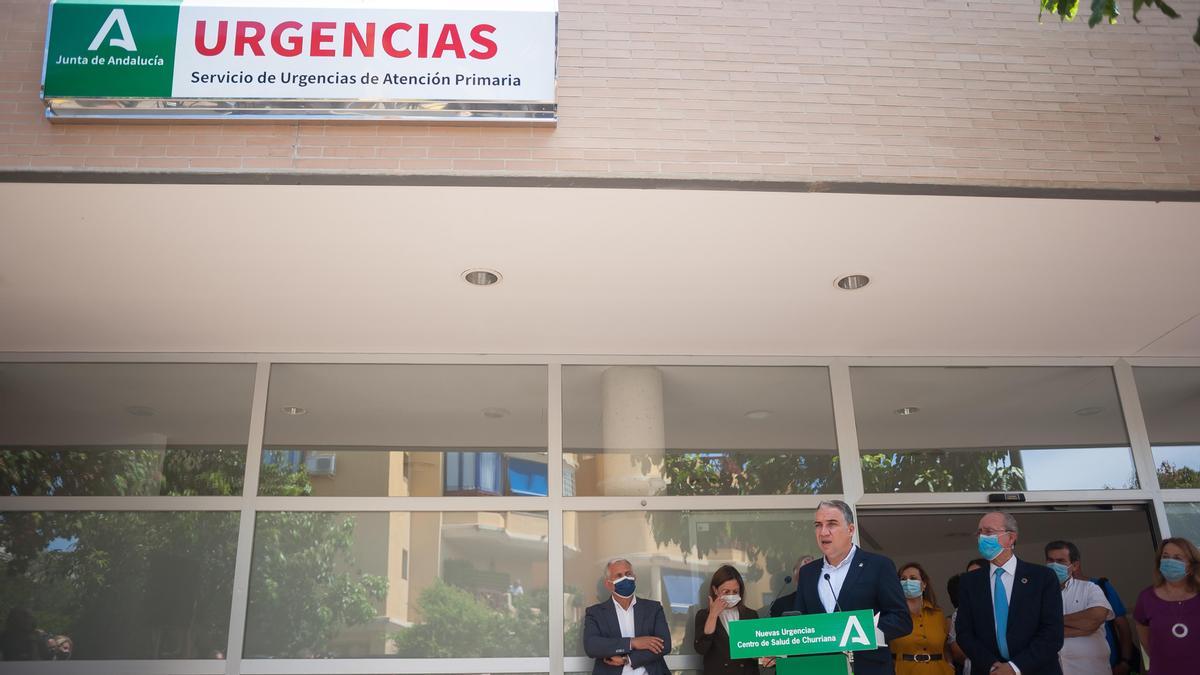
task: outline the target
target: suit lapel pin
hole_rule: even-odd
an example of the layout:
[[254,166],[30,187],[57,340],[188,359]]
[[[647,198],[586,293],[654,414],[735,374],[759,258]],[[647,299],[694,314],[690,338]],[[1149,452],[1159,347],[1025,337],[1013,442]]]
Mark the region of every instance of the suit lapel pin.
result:
[[1021,583],[1025,584],[1028,583],[1028,579],[1024,577],[1021,579]]
[[863,567],[864,563],[862,562],[861,561],[858,565],[859,568]]

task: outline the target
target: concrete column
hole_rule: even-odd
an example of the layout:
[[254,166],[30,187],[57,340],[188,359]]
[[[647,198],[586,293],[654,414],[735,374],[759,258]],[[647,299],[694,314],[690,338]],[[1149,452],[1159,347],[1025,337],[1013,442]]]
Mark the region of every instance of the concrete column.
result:
[[[604,371],[602,378],[602,406],[603,450],[600,481],[602,495],[642,496],[657,494],[663,484],[660,476],[661,462],[665,449],[665,425],[663,407],[663,384],[661,371],[655,366],[613,366]],[[643,459],[651,460],[649,471],[642,470]]]

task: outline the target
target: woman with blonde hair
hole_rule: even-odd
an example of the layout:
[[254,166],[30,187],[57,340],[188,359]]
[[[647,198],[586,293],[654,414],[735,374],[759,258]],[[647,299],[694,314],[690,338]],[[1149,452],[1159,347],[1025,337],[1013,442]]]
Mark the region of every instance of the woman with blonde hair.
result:
[[1165,538],[1158,548],[1154,572],[1154,584],[1142,591],[1137,600],[1134,615],[1139,640],[1149,659],[1148,675],[1194,675],[1197,671],[1197,659],[1200,654],[1200,552],[1194,544],[1183,537]]
[[954,671],[949,654],[949,626],[946,616],[939,606],[928,574],[919,563],[911,562],[899,568],[899,576],[913,622],[913,629],[910,634],[894,640],[889,644],[894,657],[896,675],[953,675]]

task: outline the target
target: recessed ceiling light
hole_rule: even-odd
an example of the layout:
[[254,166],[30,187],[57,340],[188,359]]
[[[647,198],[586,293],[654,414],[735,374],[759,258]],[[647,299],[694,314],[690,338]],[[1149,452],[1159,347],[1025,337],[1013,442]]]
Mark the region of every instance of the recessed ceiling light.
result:
[[482,410],[484,416],[490,419],[497,419],[505,417],[509,415],[510,411],[504,408],[494,407],[489,407]]
[[866,286],[870,283],[870,279],[867,275],[861,274],[852,274],[840,277],[835,282],[836,286],[844,290],[855,290],[860,289]]
[[153,407],[138,405],[126,407],[126,412],[131,415],[141,417],[148,417],[156,415],[157,411]]
[[501,279],[501,275],[496,271],[482,268],[468,269],[462,274],[462,278],[470,284],[480,286],[489,286],[498,283]]
[[1073,411],[1075,415],[1082,416],[1093,416],[1099,414],[1104,411],[1103,407],[1091,406],[1078,409]]
[[920,407],[907,406],[895,410],[894,413],[901,416],[909,416],[915,414],[920,411]]
[[760,420],[768,418],[772,413],[767,410],[753,410],[745,413],[744,416],[749,419],[754,420]]
[[301,416],[307,414],[308,410],[305,408],[297,406],[285,406],[281,409],[283,413],[290,416]]

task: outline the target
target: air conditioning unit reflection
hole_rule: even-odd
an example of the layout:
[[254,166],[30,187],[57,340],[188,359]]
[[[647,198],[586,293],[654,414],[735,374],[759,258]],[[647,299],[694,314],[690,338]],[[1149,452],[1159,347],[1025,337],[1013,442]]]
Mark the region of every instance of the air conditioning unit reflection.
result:
[[310,476],[333,476],[336,472],[336,455],[314,455],[306,458],[305,463],[307,471]]

